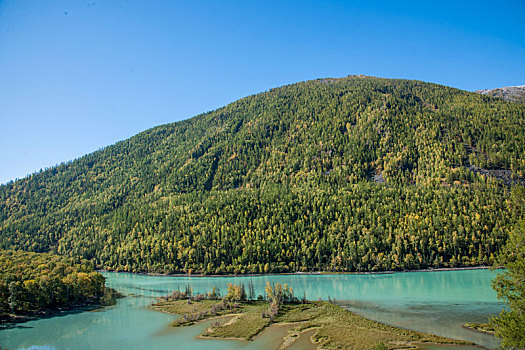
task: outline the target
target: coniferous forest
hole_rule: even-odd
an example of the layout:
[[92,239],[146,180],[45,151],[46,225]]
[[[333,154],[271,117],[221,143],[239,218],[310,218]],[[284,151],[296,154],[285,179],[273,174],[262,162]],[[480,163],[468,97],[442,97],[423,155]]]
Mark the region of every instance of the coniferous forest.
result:
[[341,79],[322,79],[289,85],[238,100],[222,108],[180,122],[159,126],[83,157],[34,174],[23,179],[0,186],[0,248],[55,253],[64,256],[91,260],[96,267],[136,272],[203,273],[207,274],[309,271],[373,271],[484,265],[491,264],[517,222],[524,217],[523,188],[525,181],[525,106],[440,85],[415,81],[353,76]]

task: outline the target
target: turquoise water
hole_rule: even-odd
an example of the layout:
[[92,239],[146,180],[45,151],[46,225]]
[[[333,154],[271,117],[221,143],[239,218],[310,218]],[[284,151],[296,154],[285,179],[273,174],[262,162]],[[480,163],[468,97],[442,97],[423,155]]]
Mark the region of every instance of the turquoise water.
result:
[[499,313],[502,307],[490,285],[496,273],[488,270],[418,272],[372,275],[280,275],[245,277],[167,277],[117,273],[103,273],[107,278],[106,285],[126,295],[124,299],[119,299],[116,305],[95,311],[75,313],[23,323],[0,331],[0,346],[9,349],[176,349],[267,349],[272,342],[271,337],[260,336],[254,343],[220,340],[204,340],[195,338],[209,325],[204,323],[192,327],[174,328],[168,326],[175,316],[150,310],[144,306],[153,303],[155,297],[165,295],[177,289],[183,290],[189,283],[195,292],[210,291],[214,284],[224,293],[228,282],[248,284],[252,279],[257,294],[262,294],[266,281],[287,283],[293,287],[296,295],[302,297],[305,292],[308,299],[331,298],[342,306],[372,319],[403,327],[471,341],[489,348],[496,348],[499,342],[493,337],[464,329],[460,325],[466,322],[486,321],[488,315]]

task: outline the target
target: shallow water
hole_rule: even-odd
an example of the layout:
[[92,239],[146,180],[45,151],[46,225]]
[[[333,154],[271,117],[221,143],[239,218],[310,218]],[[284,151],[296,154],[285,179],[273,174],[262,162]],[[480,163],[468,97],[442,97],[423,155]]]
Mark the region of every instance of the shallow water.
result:
[[121,273],[103,273],[107,278],[107,285],[126,295],[124,299],[119,299],[116,305],[94,312],[73,313],[62,316],[28,322],[0,331],[0,346],[10,349],[145,349],[247,349],[268,348],[268,344],[276,343],[274,338],[261,336],[262,340],[253,342],[198,339],[198,335],[210,325],[206,322],[193,327],[171,328],[169,324],[176,316],[150,310],[144,306],[154,303],[154,298],[178,289],[183,290],[189,283],[195,292],[210,291],[213,285],[219,287],[222,292],[226,292],[228,282],[249,284],[250,278],[255,286],[256,294],[262,294],[266,281],[286,283],[294,287],[295,295],[302,297],[305,292],[308,299],[332,298],[345,307],[375,320],[399,326],[472,341],[490,348],[497,347],[498,341],[490,336],[464,329],[460,325],[466,322],[486,321],[488,315],[499,313],[502,307],[490,285],[496,273],[488,270],[418,272],[372,275],[282,275],[243,277],[173,277],[151,276]]
[[318,330],[314,329],[312,329],[301,333],[297,339],[292,343],[290,347],[288,347],[288,350],[312,350],[316,349],[316,345],[313,344],[310,339],[315,333]]

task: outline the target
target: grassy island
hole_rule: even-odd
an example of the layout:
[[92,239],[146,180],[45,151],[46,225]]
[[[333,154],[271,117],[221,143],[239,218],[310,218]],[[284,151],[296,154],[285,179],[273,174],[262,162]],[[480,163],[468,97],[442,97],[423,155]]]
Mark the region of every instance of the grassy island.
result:
[[180,315],[181,317],[172,323],[173,327],[189,326],[206,319],[216,320],[200,337],[205,338],[214,338],[252,340],[270,325],[290,325],[288,333],[282,340],[281,349],[289,348],[301,334],[309,334],[313,346],[324,349],[393,349],[416,348],[418,343],[466,344],[470,343],[398,328],[369,320],[339,307],[330,301],[308,301],[304,298],[300,300],[293,296],[292,288],[278,284],[273,285],[267,284],[265,295],[254,298],[253,291],[247,297],[243,286],[229,285],[228,294],[222,298],[215,292],[193,295],[188,287],[185,292],[176,292],[171,296],[163,298],[151,307],[156,310]]

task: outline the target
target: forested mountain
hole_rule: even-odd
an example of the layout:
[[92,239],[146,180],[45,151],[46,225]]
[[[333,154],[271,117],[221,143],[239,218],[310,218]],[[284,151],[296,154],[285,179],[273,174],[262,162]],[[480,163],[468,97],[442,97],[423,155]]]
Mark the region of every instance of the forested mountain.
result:
[[92,259],[98,267],[131,271],[230,273],[327,270],[336,271],[388,270],[487,264],[502,247],[511,228],[523,215],[523,205],[514,200],[522,189],[525,172],[525,106],[474,93],[424,82],[352,76],[341,79],[322,79],[289,85],[238,100],[224,107],[181,122],[156,127],[94,153],[0,187],[0,247],[58,254]]
[[510,102],[514,102],[518,103],[525,104],[525,85],[519,86],[511,86],[493,89],[487,89],[475,91],[477,92],[486,95],[503,99]]

